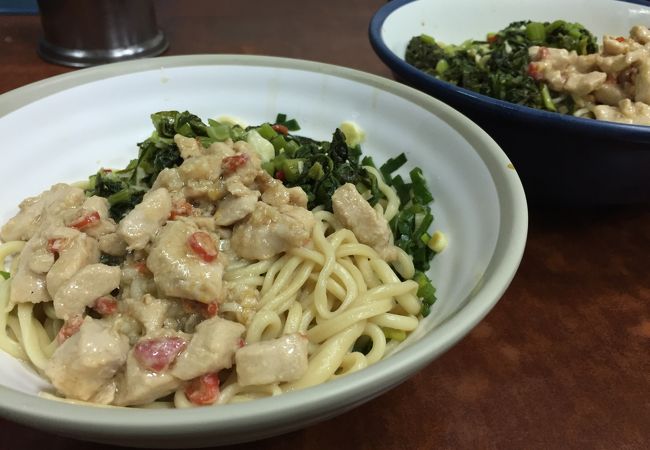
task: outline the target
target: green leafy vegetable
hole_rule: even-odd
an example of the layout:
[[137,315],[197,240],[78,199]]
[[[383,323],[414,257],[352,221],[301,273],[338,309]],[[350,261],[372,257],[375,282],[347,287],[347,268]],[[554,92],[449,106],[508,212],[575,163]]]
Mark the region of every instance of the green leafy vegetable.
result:
[[6,280],[10,278],[10,273],[5,271],[0,271],[0,276],[4,279]]
[[[597,52],[598,48],[596,38],[580,24],[558,20],[553,22],[543,22],[521,21],[511,23],[504,29],[488,35],[487,40],[471,40],[459,45],[445,45],[438,42],[431,36],[423,35],[413,37],[407,47],[405,58],[408,63],[440,79],[494,98],[532,107],[554,111],[558,110],[557,105],[551,101],[548,88],[543,81],[537,81],[528,74],[529,61],[528,48],[534,45],[574,50],[581,55]],[[573,113],[573,102],[569,99],[563,103],[562,111]]]

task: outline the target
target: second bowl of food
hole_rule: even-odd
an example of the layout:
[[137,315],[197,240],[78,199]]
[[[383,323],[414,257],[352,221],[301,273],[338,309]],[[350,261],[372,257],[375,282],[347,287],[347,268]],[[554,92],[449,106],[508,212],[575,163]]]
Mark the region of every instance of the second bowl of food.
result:
[[375,51],[400,79],[448,103],[466,114],[489,133],[509,155],[520,174],[529,199],[534,202],[579,205],[634,203],[650,201],[650,113],[647,69],[650,65],[649,33],[647,19],[650,9],[644,2],[610,0],[526,2],[518,1],[485,2],[477,0],[442,1],[424,0],[395,0],[382,7],[370,23],[370,39]]

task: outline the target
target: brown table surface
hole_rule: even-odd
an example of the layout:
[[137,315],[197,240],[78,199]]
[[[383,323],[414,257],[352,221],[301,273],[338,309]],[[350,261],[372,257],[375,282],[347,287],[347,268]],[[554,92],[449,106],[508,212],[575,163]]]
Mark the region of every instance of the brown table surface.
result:
[[[509,289],[490,314],[461,342],[408,381],[384,395],[348,413],[299,431],[262,441],[232,447],[239,449],[331,449],[335,448],[384,449],[472,448],[517,449],[621,449],[650,448],[650,204],[594,210],[568,210],[531,207],[529,237],[521,266]],[[158,21],[171,43],[167,55],[198,53],[238,53],[271,55],[307,59],[347,66],[388,77],[392,76],[372,50],[366,34],[371,15],[385,2],[378,0],[331,0],[322,2],[278,0],[272,2],[240,1],[156,0]],[[35,51],[41,24],[37,16],[0,16],[0,93],[71,70],[41,61]],[[1,420],[0,449],[107,449],[112,447],[59,437]]]

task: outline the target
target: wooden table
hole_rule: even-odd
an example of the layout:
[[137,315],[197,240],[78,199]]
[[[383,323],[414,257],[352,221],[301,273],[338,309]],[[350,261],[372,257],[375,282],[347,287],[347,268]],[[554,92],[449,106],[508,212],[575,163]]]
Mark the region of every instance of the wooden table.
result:
[[[512,284],[496,307],[465,339],[410,380],[381,397],[339,417],[293,433],[262,441],[233,447],[239,449],[428,449],[432,448],[487,449],[624,449],[650,448],[650,205],[579,211],[531,207],[529,239],[521,266]],[[293,57],[343,65],[388,77],[390,73],[375,55],[368,42],[367,27],[371,16],[384,2],[377,0],[334,0],[319,2],[279,0],[272,2],[240,1],[156,0],[158,22],[170,40],[169,55],[196,53],[242,53]],[[44,63],[34,52],[40,32],[39,18],[34,16],[0,16],[0,93],[71,69]],[[0,449],[107,449],[111,447],[58,437],[1,420]]]

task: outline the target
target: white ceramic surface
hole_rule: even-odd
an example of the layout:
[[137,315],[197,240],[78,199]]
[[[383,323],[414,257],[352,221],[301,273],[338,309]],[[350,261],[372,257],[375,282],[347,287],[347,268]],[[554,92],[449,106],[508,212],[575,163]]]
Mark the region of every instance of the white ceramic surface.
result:
[[35,83],[0,96],[0,131],[5,149],[0,173],[4,188],[0,191],[0,222],[15,214],[19,200],[38,193],[56,182],[81,180],[101,167],[121,167],[137,154],[136,144],[151,133],[150,113],[167,109],[188,110],[205,119],[229,113],[254,124],[273,120],[279,111],[299,120],[302,135],[326,139],[343,120],[354,120],[366,131],[367,139],[362,148],[379,162],[404,151],[411,167],[421,166],[434,196],[435,227],[448,235],[450,246],[434,260],[431,272],[439,299],[430,315],[394,355],[359,373],[306,390],[243,404],[188,410],[142,410],[85,407],[42,399],[35,395],[44,384],[22,364],[0,352],[0,413],[11,419],[68,436],[123,445],[170,447],[209,446],[251,440],[289,431],[341,413],[395,386],[436,358],[473,328],[499,299],[514,275],[524,250],[527,228],[526,202],[519,178],[502,151],[485,133],[459,113],[432,98],[396,82],[344,68],[303,61],[263,57],[198,55],[133,61],[87,69]]

